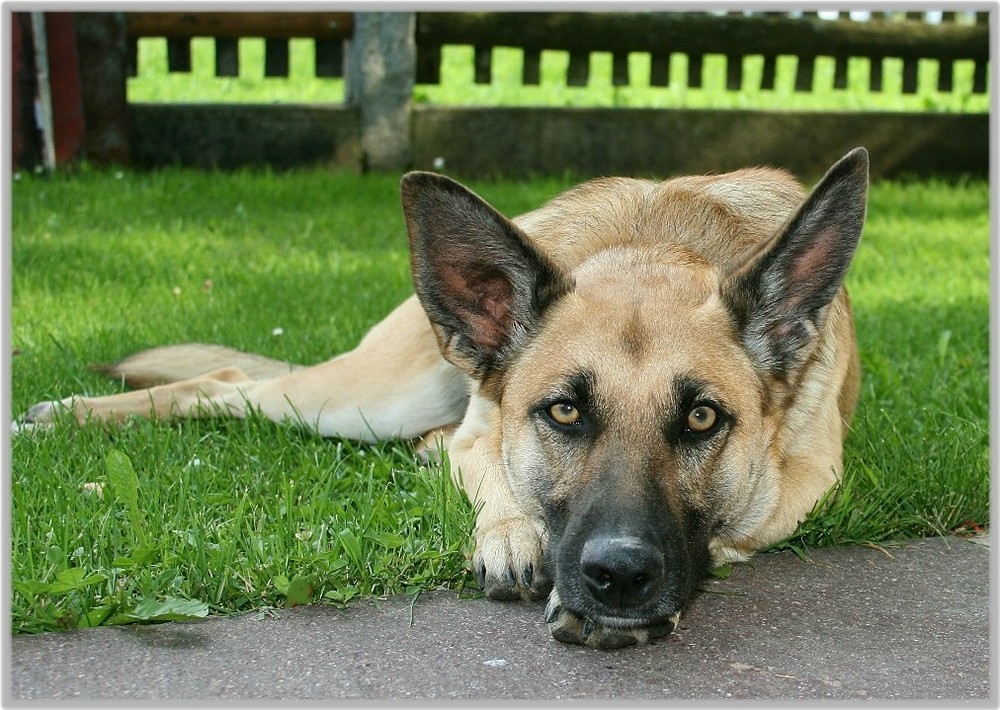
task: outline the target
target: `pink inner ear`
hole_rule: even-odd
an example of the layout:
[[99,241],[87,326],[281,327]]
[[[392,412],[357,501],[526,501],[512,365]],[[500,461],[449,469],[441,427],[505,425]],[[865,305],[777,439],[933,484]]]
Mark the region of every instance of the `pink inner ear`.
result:
[[512,290],[508,281],[499,275],[482,281],[474,285],[479,302],[487,313],[499,324],[505,329],[509,328],[512,322],[511,312]]
[[471,284],[471,289],[474,294],[474,301],[484,313],[484,315],[474,315],[466,320],[472,328],[472,336],[475,341],[492,349],[500,348],[508,336],[513,320],[511,313],[512,289],[508,281],[498,273],[494,274]]
[[814,237],[813,242],[808,249],[798,256],[789,275],[790,285],[793,289],[797,283],[809,283],[812,278],[820,277],[824,272],[824,266],[831,257],[833,250],[833,245],[836,241],[838,235],[836,230],[829,227]]
[[512,286],[502,273],[494,269],[481,267],[462,269],[452,264],[440,264],[438,272],[442,288],[453,304],[453,311],[469,328],[468,337],[479,346],[494,349],[500,348],[506,340],[513,322],[511,310],[513,295]]

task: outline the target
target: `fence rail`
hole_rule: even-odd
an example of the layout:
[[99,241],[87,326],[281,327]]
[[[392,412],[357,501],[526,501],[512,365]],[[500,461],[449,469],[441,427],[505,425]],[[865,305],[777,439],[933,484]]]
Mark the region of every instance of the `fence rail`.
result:
[[282,12],[253,13],[217,12],[191,13],[163,12],[131,12],[126,14],[128,41],[128,76],[137,76],[138,39],[150,37],[167,38],[168,70],[172,72],[188,72],[192,69],[190,39],[197,37],[213,37],[215,44],[215,75],[221,77],[239,76],[238,39],[245,37],[265,38],[265,77],[286,77],[289,73],[289,38],[307,38],[315,40],[315,76],[320,77],[343,77],[343,41],[351,38],[354,26],[352,13],[304,13]]
[[[778,56],[796,56],[795,91],[812,91],[817,57],[834,58],[833,88],[846,89],[851,59],[868,60],[868,90],[882,92],[885,59],[902,59],[902,93],[917,93],[919,71],[935,71],[937,91],[953,91],[954,61],[974,61],[972,93],[987,92],[988,40],[988,13],[943,13],[938,21],[932,22],[922,13],[873,13],[860,22],[844,11],[835,19],[823,19],[816,13],[717,14],[688,12],[598,13],[506,12],[418,13],[416,29],[417,63],[416,84],[439,84],[443,46],[473,45],[475,83],[492,83],[492,48],[509,47],[523,50],[522,84],[539,85],[542,51],[557,50],[570,52],[566,80],[568,86],[586,86],[590,78],[590,55],[595,52],[612,53],[612,85],[623,86],[630,84],[629,56],[638,53],[650,54],[649,86],[669,87],[671,59],[676,55],[687,55],[687,87],[702,87],[705,55],[725,56],[727,91],[750,90],[744,79],[744,59],[750,55],[764,58],[758,89],[774,90]],[[199,36],[215,39],[215,76],[239,76],[238,38],[249,37],[265,38],[264,74],[268,77],[289,76],[289,38],[307,38],[315,41],[316,77],[342,77],[344,72],[344,42],[352,37],[354,26],[352,13],[127,12],[129,76],[136,76],[137,40],[157,36],[167,40],[169,72],[192,71],[190,40]]]
[[[595,53],[611,54],[612,86],[641,84],[630,58],[637,53],[649,55],[649,86],[662,88],[678,81],[696,89],[705,83],[706,57],[724,58],[727,91],[774,90],[780,62],[795,58],[794,90],[816,91],[819,61],[833,62],[833,89],[856,88],[863,73],[869,92],[916,91],[965,92],[971,63],[971,92],[982,95],[990,92],[989,51],[996,12],[891,13],[837,14],[662,12],[595,13],[519,12],[121,12],[72,14],[79,59],[65,86],[84,86],[85,156],[99,163],[99,145],[115,160],[129,159],[140,165],[190,164],[216,168],[259,163],[288,166],[314,161],[365,169],[429,168],[444,159],[448,170],[469,174],[570,169],[582,173],[722,170],[746,163],[776,163],[806,175],[844,149],[863,142],[875,149],[874,172],[988,172],[989,115],[984,113],[808,113],[685,109],[457,108],[413,104],[413,87],[440,82],[444,46],[471,46],[475,82],[494,82],[493,48],[514,48],[523,54],[520,82],[530,85],[542,82],[543,52],[554,50],[569,53],[564,81],[569,87],[592,84],[591,61]],[[191,39],[210,38],[214,43],[214,74],[223,78],[240,75],[239,40],[248,37],[264,39],[266,77],[288,77],[291,39],[315,41],[315,76],[345,78],[345,102],[341,106],[128,104],[125,92],[126,77],[136,73],[139,41],[153,36],[167,40],[168,71],[192,71]],[[16,133],[34,120],[29,75],[33,67],[28,13],[15,13],[15,137],[19,155],[31,147]],[[889,59],[902,65],[902,81],[883,81]],[[44,13],[64,28],[67,13]],[[670,71],[677,57],[685,57],[686,70]]]
[[853,57],[870,60],[870,91],[882,91],[882,61],[887,58],[903,59],[903,93],[916,93],[920,60],[938,61],[938,91],[952,91],[954,60],[975,61],[973,92],[985,94],[988,57],[988,14],[980,13],[975,24],[958,24],[953,13],[935,24],[911,16],[896,22],[881,16],[861,23],[842,16],[833,21],[810,15],[795,17],[783,13],[715,15],[705,13],[419,13],[417,21],[417,83],[439,83],[442,46],[452,44],[474,45],[475,79],[480,84],[491,82],[491,52],[497,46],[521,48],[524,52],[522,83],[539,84],[541,51],[562,50],[570,52],[567,83],[572,86],[587,85],[591,52],[611,52],[613,60],[613,85],[629,85],[629,55],[638,52],[651,54],[650,85],[669,85],[671,54],[688,55],[688,86],[695,88],[702,86],[703,58],[709,54],[725,55],[727,62],[727,90],[743,90],[743,57],[760,54],[764,59],[760,89],[773,89],[778,55],[798,56],[795,87],[799,92],[812,90],[815,59],[823,55],[835,58],[834,88],[846,88],[849,62]]

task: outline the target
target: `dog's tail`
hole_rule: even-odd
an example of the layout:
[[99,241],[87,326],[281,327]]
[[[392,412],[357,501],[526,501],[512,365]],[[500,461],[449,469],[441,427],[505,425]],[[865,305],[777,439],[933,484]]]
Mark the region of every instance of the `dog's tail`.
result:
[[97,366],[93,369],[112,378],[124,381],[129,387],[139,389],[193,378],[225,367],[237,367],[254,380],[269,379],[287,374],[304,366],[277,360],[218,345],[192,343],[159,347],[139,352],[114,363]]

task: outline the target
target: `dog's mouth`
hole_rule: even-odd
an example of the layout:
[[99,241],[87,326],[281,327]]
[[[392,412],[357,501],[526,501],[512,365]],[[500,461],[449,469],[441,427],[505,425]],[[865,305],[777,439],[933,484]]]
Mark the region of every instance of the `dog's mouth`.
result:
[[551,634],[558,641],[608,650],[646,643],[669,634],[677,627],[682,612],[677,611],[665,616],[649,619],[598,614],[585,614],[571,609],[563,603],[557,589],[553,589],[546,608],[545,619]]
[[698,553],[699,546],[686,544],[680,535],[668,536],[645,532],[632,535],[599,533],[590,535],[566,534],[557,537],[555,548],[555,585],[550,594],[545,617],[551,635],[559,641],[603,649],[611,649],[643,644],[668,635],[677,627],[682,612],[692,598],[704,567],[707,572],[707,545],[703,555]]
[[[550,535],[546,564],[555,580],[544,616],[551,634],[558,641],[605,649],[648,643],[673,632],[709,567],[708,529],[703,515],[693,511],[674,516],[659,490],[636,487],[643,494],[633,501],[636,492],[594,487],[571,510],[547,509]],[[601,480],[614,481],[610,475]]]

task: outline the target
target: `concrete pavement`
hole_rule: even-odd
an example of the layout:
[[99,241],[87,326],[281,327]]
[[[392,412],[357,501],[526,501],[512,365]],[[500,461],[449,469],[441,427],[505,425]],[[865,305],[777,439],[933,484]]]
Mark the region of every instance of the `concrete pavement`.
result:
[[586,699],[605,702],[626,699],[829,699],[971,701],[996,706],[995,659],[990,659],[990,548],[961,538],[931,538],[887,548],[845,547],[812,551],[805,562],[791,553],[766,554],[735,568],[729,579],[711,582],[673,634],[652,645],[605,652],[565,645],[550,638],[543,621],[543,605],[458,599],[453,591],[357,604],[346,610],[315,605],[188,623],[95,629],[10,638],[4,701],[9,706],[65,699],[95,701],[170,700],[222,704],[252,700],[413,699]]

